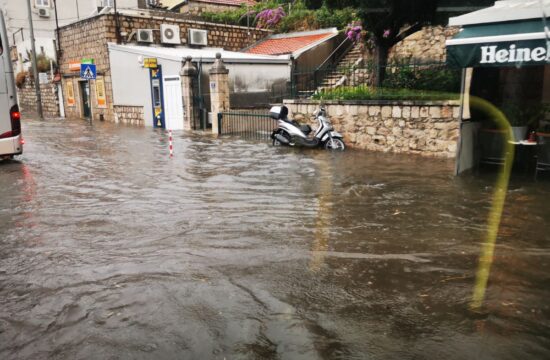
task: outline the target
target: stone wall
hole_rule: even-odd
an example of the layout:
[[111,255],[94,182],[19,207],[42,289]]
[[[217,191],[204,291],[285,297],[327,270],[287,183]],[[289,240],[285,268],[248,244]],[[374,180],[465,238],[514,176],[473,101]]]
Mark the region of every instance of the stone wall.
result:
[[[328,115],[336,131],[341,132],[347,145],[355,148],[386,152],[418,154],[426,156],[444,157],[451,158],[455,157],[459,131],[459,102],[451,101],[423,102],[413,101],[376,101],[324,101]],[[319,106],[319,102],[311,100],[284,100],[289,109],[290,116],[299,121],[309,122],[316,127],[318,126],[312,114]]]
[[[79,83],[79,71],[69,71],[69,62],[74,61],[78,62],[83,58],[93,58],[96,65],[98,76],[103,78],[105,85],[105,89],[107,101],[107,108],[98,108],[95,92],[95,81],[91,80],[90,102],[92,105],[92,112],[93,120],[99,120],[102,115],[105,120],[114,121],[114,115],[112,101],[112,84],[111,80],[109,59],[107,43],[116,41],[114,19],[112,16],[96,16],[61,28],[60,33],[60,43],[62,50],[59,63],[61,73],[63,77],[62,81],[66,116],[76,118],[83,117],[82,112],[80,88]],[[73,82],[75,97],[75,104],[71,106],[67,102],[68,98],[66,85],[69,81]]]
[[[43,114],[45,118],[51,118],[60,117],[57,90],[57,86],[53,83],[51,83],[51,76],[48,74],[49,83],[40,85],[40,89],[42,104]],[[35,112],[37,107],[37,102],[34,82],[27,78],[25,82],[21,88],[17,88],[18,103],[19,105],[20,111],[28,111]]]
[[143,126],[144,124],[144,108],[141,106],[132,106],[114,105],[115,117],[115,122],[120,123]]
[[235,6],[215,4],[211,3],[201,2],[190,0],[187,4],[182,6],[179,11],[183,13],[195,15],[199,15],[205,12],[219,12],[226,11],[235,10],[239,8],[239,6]]
[[[115,21],[113,14],[95,16],[60,28],[60,44],[62,51],[60,58],[60,68],[63,78],[63,88],[66,113],[67,117],[82,117],[82,110],[78,71],[69,71],[69,62],[74,61],[79,61],[83,58],[93,58],[97,67],[98,76],[104,79],[107,104],[106,108],[98,108],[95,90],[95,81],[91,81],[91,102],[93,120],[98,120],[102,117],[108,121],[115,121],[115,110],[113,102],[112,84],[107,43],[116,42]],[[139,29],[160,29],[160,24],[179,24],[182,45],[187,44],[187,33],[190,28],[208,30],[208,47],[221,47],[227,50],[235,51],[246,47],[271,33],[270,31],[237,26],[209,23],[181,18],[176,14],[172,17],[160,16],[161,12],[144,12],[137,15],[119,15],[120,32],[128,34],[123,38],[124,43],[133,31]],[[67,102],[66,85],[67,81],[73,81],[75,94],[75,105],[69,106]],[[160,36],[158,31],[154,31],[154,42],[160,45]],[[124,118],[124,114],[119,115]]]
[[455,35],[460,28],[456,27],[429,26],[407,37],[392,48],[389,55],[389,60],[408,59],[413,59],[425,62],[429,61],[438,62],[446,62],[446,54],[445,41]]
[[[179,26],[182,45],[188,45],[188,33],[189,29],[199,29],[208,30],[208,47],[220,47],[226,50],[233,51],[238,51],[250,45],[271,34],[272,32],[268,30],[221,24],[186,19],[184,18],[159,16],[130,16],[120,15],[119,20],[121,31],[129,34],[138,29],[160,29],[160,24],[173,24]],[[160,31],[153,31],[154,44],[160,44]],[[112,20],[114,25],[114,15],[108,15]],[[114,27],[111,33],[114,35]],[[123,41],[129,41],[127,38]],[[131,41],[135,41],[134,37]]]

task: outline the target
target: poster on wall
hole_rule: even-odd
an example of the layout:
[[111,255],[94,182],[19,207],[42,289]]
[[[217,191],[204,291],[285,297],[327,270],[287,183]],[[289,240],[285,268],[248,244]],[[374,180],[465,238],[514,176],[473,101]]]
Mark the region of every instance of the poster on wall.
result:
[[101,77],[101,79],[97,78],[95,84],[96,82],[96,91],[97,107],[100,108],[107,108],[106,103],[105,88],[104,81]]
[[75,100],[74,93],[74,89],[72,80],[69,80],[66,85],[67,101],[67,105],[70,106],[75,106]]
[[44,72],[40,72],[38,75],[39,75],[39,84],[48,84],[49,82],[48,74]]

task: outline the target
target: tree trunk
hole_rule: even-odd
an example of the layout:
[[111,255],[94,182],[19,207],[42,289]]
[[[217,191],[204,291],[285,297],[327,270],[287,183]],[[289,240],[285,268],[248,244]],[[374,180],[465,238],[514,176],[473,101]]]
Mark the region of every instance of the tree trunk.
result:
[[372,83],[377,89],[381,86],[384,80],[386,73],[386,68],[388,60],[389,47],[384,45],[376,44],[374,51],[374,66],[372,75],[373,79]]

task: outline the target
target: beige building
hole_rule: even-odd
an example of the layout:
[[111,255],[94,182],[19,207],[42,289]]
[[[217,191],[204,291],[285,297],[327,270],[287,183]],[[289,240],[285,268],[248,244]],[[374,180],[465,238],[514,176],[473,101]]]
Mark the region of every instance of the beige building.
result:
[[[144,125],[150,123],[148,114],[152,110],[142,107],[137,108],[134,102],[123,101],[115,102],[113,88],[113,59],[111,59],[109,44],[117,44],[117,27],[121,44],[132,44],[154,50],[165,48],[172,50],[190,48],[196,49],[207,48],[221,48],[228,51],[239,51],[271,33],[266,30],[189,20],[183,16],[179,15],[168,17],[165,11],[119,10],[118,22],[113,12],[96,16],[60,28],[60,40],[63,54],[60,58],[64,108],[68,117],[90,118],[94,121],[101,120],[126,122]],[[88,81],[80,79],[79,68],[70,65],[80,63],[82,59],[93,59],[97,69],[97,79]],[[124,65],[115,60],[116,67],[124,72]],[[137,65],[139,54],[135,54],[131,66]],[[132,48],[117,48],[118,52],[129,52]],[[142,58],[154,57],[161,59],[161,55],[155,56],[151,55],[142,55]],[[141,98],[141,103],[145,104],[149,100]],[[172,29],[168,40],[168,28]],[[205,41],[198,45],[197,40]],[[170,75],[178,74],[174,71]]]

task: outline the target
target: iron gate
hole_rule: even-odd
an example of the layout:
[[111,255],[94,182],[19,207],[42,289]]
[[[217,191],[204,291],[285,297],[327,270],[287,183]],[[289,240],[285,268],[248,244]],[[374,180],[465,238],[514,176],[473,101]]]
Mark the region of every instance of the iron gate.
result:
[[202,130],[206,129],[210,127],[208,121],[208,113],[205,106],[204,97],[202,91],[201,77],[202,71],[202,61],[200,61],[194,65],[197,69],[196,75],[192,79],[193,102],[192,107],[193,107],[192,118],[192,128],[195,130]]
[[218,114],[218,126],[220,135],[234,135],[249,139],[264,140],[269,140],[272,132],[277,126],[277,120],[273,119],[263,111],[261,113],[239,112],[232,111],[230,112],[222,112]]

